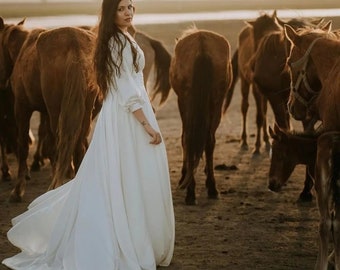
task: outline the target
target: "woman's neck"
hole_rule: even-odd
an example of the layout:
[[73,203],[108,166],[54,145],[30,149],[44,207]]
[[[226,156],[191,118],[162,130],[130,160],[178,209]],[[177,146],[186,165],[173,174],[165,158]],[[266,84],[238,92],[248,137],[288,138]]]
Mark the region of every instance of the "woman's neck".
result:
[[121,33],[128,34],[128,28],[127,27],[121,28],[122,27],[118,28],[123,32]]

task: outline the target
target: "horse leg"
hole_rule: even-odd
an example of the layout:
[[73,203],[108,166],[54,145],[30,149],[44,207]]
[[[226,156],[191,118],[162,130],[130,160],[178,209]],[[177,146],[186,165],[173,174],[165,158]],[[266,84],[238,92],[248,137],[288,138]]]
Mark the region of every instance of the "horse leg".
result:
[[215,137],[212,133],[208,139],[205,149],[206,162],[205,171],[207,177],[206,182],[206,187],[208,191],[208,198],[213,199],[217,199],[218,197],[218,192],[216,188],[216,184],[214,176],[213,159],[213,155],[216,141]]
[[187,187],[186,186],[187,192],[185,202],[188,205],[195,205],[197,204],[195,192],[195,180],[193,176],[193,173],[194,169],[189,167],[188,165],[187,158],[184,135],[182,132],[182,142],[183,160],[182,164],[181,177],[178,185],[181,186],[184,182],[189,183]]
[[340,202],[335,199],[335,213],[333,219],[332,225],[333,231],[334,250],[335,260],[335,268],[336,270],[340,270]]
[[44,156],[43,150],[44,140],[46,140],[46,138],[48,130],[48,125],[49,123],[47,114],[40,113],[40,122],[38,130],[38,141],[36,151],[33,158],[33,162],[31,165],[31,171],[39,171],[42,165],[43,166],[44,164],[44,158],[47,156]]
[[270,144],[268,131],[267,122],[267,114],[268,104],[267,99],[263,94],[262,96],[262,103],[263,121],[263,129],[262,127],[263,133],[263,140],[265,144],[265,148],[267,152],[269,152],[271,148],[271,144]]
[[242,125],[241,144],[241,149],[244,150],[248,150],[247,133],[247,114],[249,106],[249,100],[248,102],[249,94],[249,89],[250,85],[242,75],[241,78],[241,86],[242,102],[241,106],[242,118]]
[[317,260],[315,267],[316,270],[327,270],[328,262],[328,250],[329,240],[331,232],[332,226],[332,218],[330,213],[329,204],[329,198],[331,189],[330,184],[329,177],[331,173],[327,173],[327,168],[322,167],[328,167],[327,163],[322,166],[318,166],[316,173],[316,181],[315,185],[316,185],[317,202],[320,216],[319,229],[319,249],[318,253]]
[[181,137],[182,153],[182,164],[181,177],[178,184],[180,187],[184,181],[185,178],[187,173],[187,166],[186,168],[187,160],[187,154],[185,148],[186,150],[185,144],[184,133],[183,131],[185,130],[184,121],[185,121],[182,115],[184,115],[181,109],[182,107],[179,101],[178,102],[178,108],[179,108],[182,120],[182,133]]
[[190,171],[186,176],[191,178],[189,180],[190,182],[187,188],[187,192],[186,196],[185,201],[187,205],[195,205],[197,204],[195,192],[195,187],[196,185],[195,180],[193,175],[193,171]]
[[11,176],[8,164],[6,149],[6,145],[4,141],[0,139],[0,140],[1,158],[2,156],[1,162],[2,180],[5,181],[9,181],[11,180]]
[[328,260],[328,249],[329,239],[331,231],[331,218],[329,213],[327,212],[329,211],[328,207],[324,204],[327,203],[327,198],[322,204],[321,200],[318,199],[319,203],[318,202],[320,214],[319,231],[319,250],[317,258],[317,260],[315,268],[317,270],[327,270]]
[[26,180],[30,180],[30,175],[27,164],[27,160],[29,151],[29,129],[30,119],[32,115],[32,111],[25,109],[23,104],[17,104],[16,102],[15,108],[16,116],[16,120],[18,124],[18,162],[19,160],[17,182],[14,188],[11,193],[10,198],[10,202],[18,202],[22,201],[22,198],[25,192]]
[[[257,155],[260,153],[261,141],[261,130],[264,125],[264,120],[265,118],[263,110],[263,99],[262,95],[258,90],[256,84],[253,84],[253,95],[256,103],[256,107],[257,111],[256,116],[257,132],[255,144],[255,148],[253,151],[253,155]],[[267,135],[267,139],[269,142],[268,133]]]
[[305,175],[304,188],[302,192],[300,193],[299,198],[300,200],[304,202],[308,202],[312,201],[313,197],[312,193],[311,192],[312,189],[314,184],[313,178],[311,176],[309,172],[311,170],[307,167],[309,166],[306,166],[306,171]]

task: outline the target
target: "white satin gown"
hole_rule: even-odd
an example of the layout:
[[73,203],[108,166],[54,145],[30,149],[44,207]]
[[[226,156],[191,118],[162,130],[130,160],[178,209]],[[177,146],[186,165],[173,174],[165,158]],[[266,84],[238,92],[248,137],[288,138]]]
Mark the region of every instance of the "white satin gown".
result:
[[[143,82],[142,68],[144,64],[144,54],[133,40],[133,46],[137,47],[140,71],[134,71],[130,42],[126,42],[124,50],[121,76],[117,80],[117,90],[112,89],[105,100],[97,121],[92,140],[75,178],[57,189],[48,192],[35,199],[29,206],[28,210],[12,220],[13,226],[8,233],[8,238],[12,244],[20,248],[22,252],[12,257],[5,259],[2,263],[12,269],[25,270],[155,270],[157,265],[164,266],[169,265],[173,255],[175,231],[174,215],[166,150],[164,143],[157,145],[150,144],[150,137],[131,112],[141,107],[153,128],[159,128]],[[113,56],[117,57],[113,47]]]

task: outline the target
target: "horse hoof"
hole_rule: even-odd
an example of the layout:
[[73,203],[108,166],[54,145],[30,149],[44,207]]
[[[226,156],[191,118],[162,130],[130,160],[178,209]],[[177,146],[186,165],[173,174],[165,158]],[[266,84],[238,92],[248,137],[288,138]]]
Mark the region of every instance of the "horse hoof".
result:
[[269,190],[276,193],[280,191],[281,191],[281,185],[278,184],[273,182],[274,183],[269,183],[268,188]]
[[241,150],[244,151],[248,151],[249,149],[249,148],[248,144],[242,143],[240,147]]
[[12,203],[18,203],[22,202],[22,197],[17,195],[17,194],[12,193],[9,198],[9,202]]
[[304,193],[302,192],[299,197],[299,201],[304,202],[311,202],[313,199],[313,195],[310,193]]
[[197,205],[197,200],[193,198],[186,198],[185,201],[186,205]]
[[270,152],[271,148],[271,144],[270,143],[266,143],[266,144],[265,148],[266,152]]
[[260,150],[258,149],[254,149],[254,151],[252,153],[253,157],[258,157],[260,154]]
[[1,178],[3,182],[6,182],[11,181],[12,177],[11,179],[11,174],[9,173],[5,173],[7,174],[3,174],[2,178]]
[[218,197],[218,192],[216,191],[209,192],[208,190],[208,198],[211,199],[218,199],[219,195]]

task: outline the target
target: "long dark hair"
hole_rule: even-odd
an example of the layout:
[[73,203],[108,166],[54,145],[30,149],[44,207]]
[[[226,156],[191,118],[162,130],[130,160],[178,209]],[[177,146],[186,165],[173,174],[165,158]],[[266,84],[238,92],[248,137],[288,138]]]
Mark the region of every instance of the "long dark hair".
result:
[[[118,7],[121,0],[103,0],[102,4],[100,20],[98,28],[97,38],[94,55],[94,64],[96,75],[98,85],[104,98],[106,97],[109,90],[109,86],[113,83],[113,87],[116,87],[116,76],[120,76],[120,68],[122,61],[123,49],[128,41],[131,45],[131,49],[133,57],[133,64],[136,71],[138,71],[137,54],[136,48],[131,43],[130,39],[126,37],[115,23],[115,20]],[[118,57],[116,62],[112,57],[112,54],[110,46],[111,42],[110,41],[112,37],[113,43],[116,47],[118,52]]]

